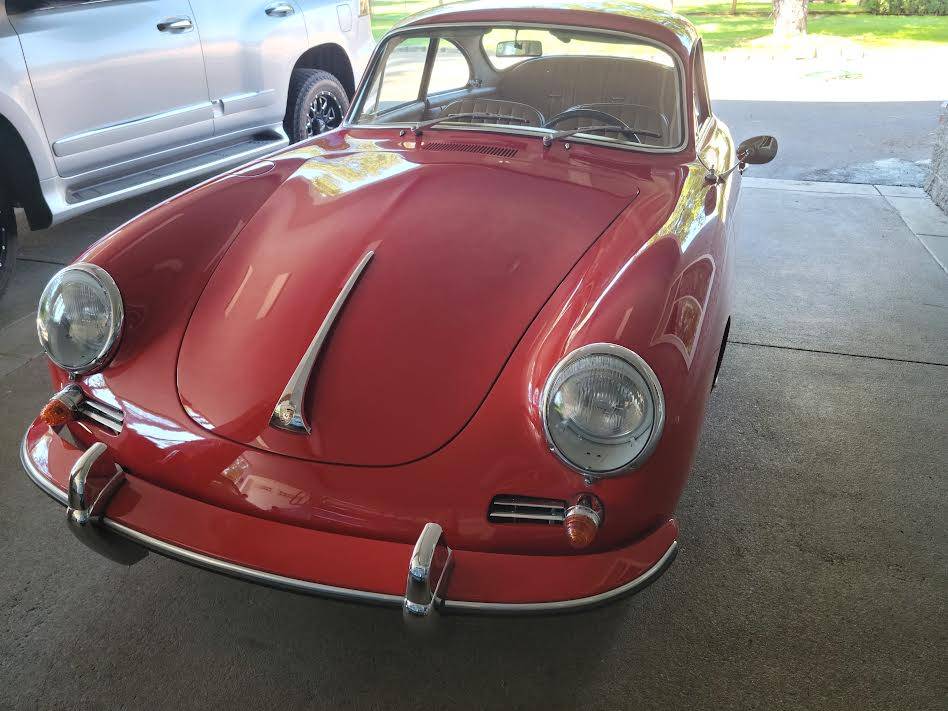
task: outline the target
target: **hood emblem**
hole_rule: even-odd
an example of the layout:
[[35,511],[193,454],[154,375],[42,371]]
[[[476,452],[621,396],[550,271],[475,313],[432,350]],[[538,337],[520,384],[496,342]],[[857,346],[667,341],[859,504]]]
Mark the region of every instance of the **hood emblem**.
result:
[[271,416],[270,423],[272,427],[299,434],[311,434],[311,427],[304,413],[303,400],[317,357],[325,342],[335,320],[374,254],[374,251],[368,251],[353,270],[336,298],[280,397]]

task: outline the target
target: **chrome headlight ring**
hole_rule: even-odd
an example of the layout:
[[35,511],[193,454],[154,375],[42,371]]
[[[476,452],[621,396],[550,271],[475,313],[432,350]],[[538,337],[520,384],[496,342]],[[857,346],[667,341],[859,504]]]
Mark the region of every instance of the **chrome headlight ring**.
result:
[[78,263],[66,267],[55,274],[45,288],[39,302],[37,314],[37,332],[41,344],[51,361],[74,377],[101,369],[115,354],[124,322],[124,309],[122,297],[115,282],[105,269],[91,263]]
[[[658,444],[664,427],[665,415],[664,395],[658,377],[644,359],[633,351],[615,344],[595,343],[574,350],[559,362],[548,377],[540,399],[541,417],[548,446],[551,452],[566,465],[589,479],[607,478],[636,469],[647,460]],[[594,382],[571,388],[583,396],[570,402],[570,388],[563,388],[572,379],[583,377]],[[570,416],[575,411],[585,415],[585,427]],[[602,385],[609,385],[609,378],[617,386],[615,390],[604,391]],[[594,424],[602,425],[596,433],[589,425],[597,417]],[[615,432],[602,432],[605,425],[611,425]]]

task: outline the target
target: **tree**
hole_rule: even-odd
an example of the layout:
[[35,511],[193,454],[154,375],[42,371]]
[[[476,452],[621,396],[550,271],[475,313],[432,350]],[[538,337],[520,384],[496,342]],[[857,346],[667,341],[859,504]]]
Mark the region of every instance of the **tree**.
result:
[[774,34],[778,36],[790,36],[807,34],[808,0],[773,0]]
[[732,0],[731,5],[730,14],[732,15],[736,15],[737,13],[737,6],[738,0]]

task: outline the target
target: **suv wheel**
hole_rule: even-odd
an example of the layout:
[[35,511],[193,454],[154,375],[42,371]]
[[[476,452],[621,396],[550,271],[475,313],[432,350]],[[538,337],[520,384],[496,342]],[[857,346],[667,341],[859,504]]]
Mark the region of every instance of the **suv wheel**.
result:
[[12,208],[6,201],[0,187],[0,296],[4,291],[12,279],[16,261],[16,224]]
[[293,72],[290,83],[287,114],[285,125],[290,141],[294,143],[336,128],[340,125],[349,107],[349,100],[343,87],[336,77],[325,71],[310,69],[298,69]]

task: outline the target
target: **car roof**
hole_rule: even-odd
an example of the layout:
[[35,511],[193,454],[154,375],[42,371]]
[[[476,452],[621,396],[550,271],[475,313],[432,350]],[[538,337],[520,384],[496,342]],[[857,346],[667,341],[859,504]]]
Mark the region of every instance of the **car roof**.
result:
[[687,19],[673,12],[651,5],[611,0],[589,0],[582,2],[575,0],[507,0],[501,3],[496,0],[472,0],[464,2],[454,2],[415,14],[396,25],[396,30],[408,27],[466,22],[500,23],[505,22],[561,25],[623,32],[647,37],[664,43],[687,59],[699,39],[697,31]]

